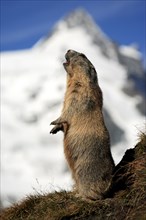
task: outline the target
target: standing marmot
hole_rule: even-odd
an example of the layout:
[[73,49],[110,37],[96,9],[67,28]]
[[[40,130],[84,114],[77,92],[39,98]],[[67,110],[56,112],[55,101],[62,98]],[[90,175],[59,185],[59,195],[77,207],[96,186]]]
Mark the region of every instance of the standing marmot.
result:
[[61,116],[56,120],[51,123],[54,127],[50,133],[56,133],[60,130],[64,130],[64,150],[67,161],[72,173],[73,178],[75,181],[75,186],[78,193],[82,198],[95,200],[103,198],[105,193],[108,189],[111,182],[111,178],[114,166],[114,162],[111,155],[110,146],[110,139],[108,131],[105,125],[102,110],[102,105],[103,103],[101,90],[98,84],[97,75],[95,68],[85,55],[72,50],[68,50],[65,56],[66,58],[66,63],[64,63],[64,67],[67,73],[67,86],[63,109]]

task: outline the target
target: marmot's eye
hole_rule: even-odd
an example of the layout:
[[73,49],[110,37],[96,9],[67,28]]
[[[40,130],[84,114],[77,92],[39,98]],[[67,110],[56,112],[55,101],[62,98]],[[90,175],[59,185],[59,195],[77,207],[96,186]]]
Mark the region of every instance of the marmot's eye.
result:
[[86,58],[86,56],[85,55],[81,53],[80,55],[84,58]]

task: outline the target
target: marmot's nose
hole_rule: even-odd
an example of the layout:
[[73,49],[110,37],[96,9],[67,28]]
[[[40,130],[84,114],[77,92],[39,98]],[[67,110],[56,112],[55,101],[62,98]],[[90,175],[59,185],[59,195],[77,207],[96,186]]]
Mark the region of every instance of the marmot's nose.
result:
[[70,49],[66,52],[72,54],[78,53],[75,51]]

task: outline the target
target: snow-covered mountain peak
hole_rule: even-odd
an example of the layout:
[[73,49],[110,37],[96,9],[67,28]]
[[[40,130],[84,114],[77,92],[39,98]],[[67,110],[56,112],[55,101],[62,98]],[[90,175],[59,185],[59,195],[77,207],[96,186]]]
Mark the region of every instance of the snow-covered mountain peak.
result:
[[70,29],[79,27],[82,28],[86,29],[90,34],[94,34],[92,33],[95,32],[97,33],[97,29],[100,34],[105,36],[105,35],[99,27],[98,28],[94,21],[90,15],[85,9],[80,8],[73,11],[72,11],[66,15],[61,20],[57,22],[53,29],[53,31],[61,30],[62,28],[66,26],[66,28]]
[[98,27],[97,26],[92,18],[88,13],[88,12],[83,9],[79,8],[81,9],[77,9],[71,12],[67,15],[66,15],[62,21],[65,22],[68,28],[73,28],[78,27],[82,28],[81,27],[85,29],[90,33],[92,34],[98,30],[99,33],[100,31],[100,34],[103,34],[101,29]]
[[94,23],[92,18],[84,9],[80,8],[81,9],[77,9],[71,12],[67,15],[64,18],[64,22],[66,22],[69,28],[72,28],[76,26],[86,26],[93,25],[93,23]]
[[[71,37],[75,34],[76,36],[80,34],[82,31],[82,36],[89,37],[92,44],[96,46],[98,46],[101,51],[106,57],[114,60],[118,60],[118,56],[115,50],[114,46],[112,42],[100,28],[95,22],[92,17],[88,14],[88,12],[83,9],[77,9],[73,11],[72,11],[61,20],[57,22],[52,31],[45,37],[40,40],[36,45],[40,47],[42,47],[46,49],[48,43],[49,44],[51,40],[51,39],[62,34],[62,42],[64,39],[69,42],[73,44],[71,48],[75,49],[72,47],[74,46]],[[70,33],[71,34],[67,36],[69,37],[64,36],[66,32]]]

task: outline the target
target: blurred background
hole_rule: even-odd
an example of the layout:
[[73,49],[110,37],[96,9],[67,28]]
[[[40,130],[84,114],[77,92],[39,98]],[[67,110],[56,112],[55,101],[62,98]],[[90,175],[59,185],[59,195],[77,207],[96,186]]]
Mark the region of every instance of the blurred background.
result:
[[68,49],[73,49],[86,54],[97,70],[100,86],[103,92],[104,100],[104,111],[105,121],[110,133],[111,139],[111,149],[116,164],[120,161],[126,149],[134,147],[138,139],[138,134],[145,129],[146,103],[146,76],[145,69],[146,65],[145,52],[145,1],[141,0],[125,1],[118,0],[112,1],[84,1],[80,0],[76,1],[8,1],[5,0],[1,2],[1,65],[1,202],[2,206],[8,206],[15,202],[20,200],[30,194],[50,192],[63,189],[70,190],[72,185],[71,177],[65,159],[63,152],[63,135],[61,132],[53,136],[48,133],[51,129],[50,122],[60,116],[66,84],[66,74],[63,68],[62,64],[65,60],[64,55]]

